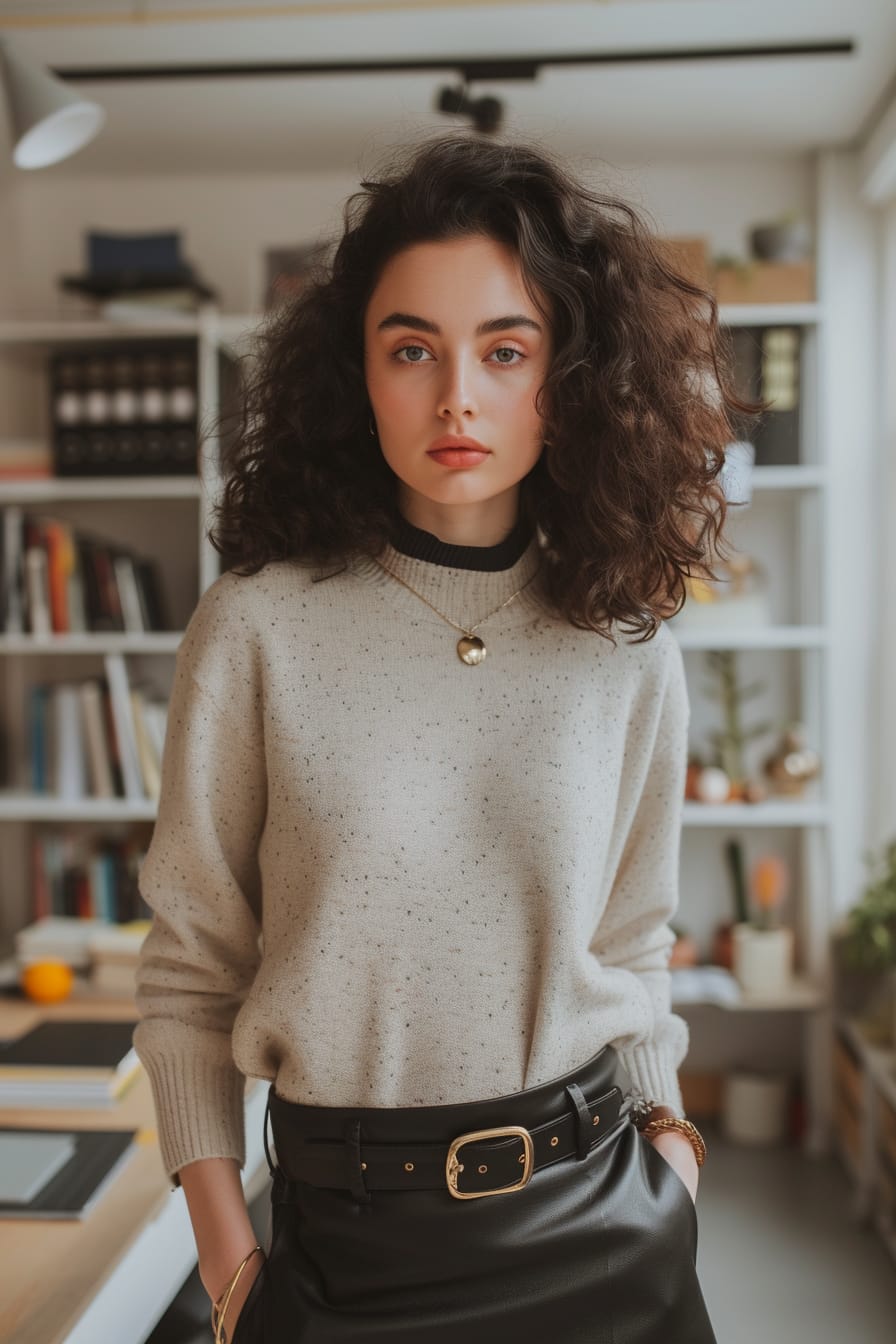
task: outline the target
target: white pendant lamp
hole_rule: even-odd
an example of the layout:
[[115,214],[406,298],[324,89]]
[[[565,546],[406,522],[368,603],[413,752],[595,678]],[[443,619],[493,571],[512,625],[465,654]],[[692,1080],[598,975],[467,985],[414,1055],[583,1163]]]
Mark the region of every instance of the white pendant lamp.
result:
[[105,122],[105,110],[97,104],[83,99],[45,69],[27,62],[13,52],[8,44],[0,38],[0,66],[14,145],[13,160],[18,167],[28,169],[44,167],[69,157],[91,140]]

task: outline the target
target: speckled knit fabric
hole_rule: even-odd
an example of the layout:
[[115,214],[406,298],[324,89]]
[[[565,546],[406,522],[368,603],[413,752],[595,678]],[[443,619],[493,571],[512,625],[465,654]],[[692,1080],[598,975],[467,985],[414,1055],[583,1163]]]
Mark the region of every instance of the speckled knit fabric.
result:
[[535,537],[514,565],[495,571],[447,567],[387,547],[379,559],[459,624],[474,624],[534,575],[527,589],[478,630],[489,650],[483,664],[467,667],[456,655],[457,632],[371,559],[354,554],[339,573],[295,561],[273,562],[253,577],[224,573],[200,598],[177,654],[157,820],[139,885],[155,916],[139,964],[135,1045],[153,1086],[162,1158],[169,1176],[194,1159],[225,1155],[244,1163],[243,1075],[273,1080],[282,1098],[311,1105],[421,1106],[488,1098],[535,1086],[577,1066],[610,1042],[645,1096],[683,1113],[677,1073],[688,1046],[687,1023],[670,1011],[668,959],[673,938],[668,922],[676,908],[689,705],[681,652],[667,626],[640,646],[618,633],[618,647],[547,612],[538,591],[539,542]]

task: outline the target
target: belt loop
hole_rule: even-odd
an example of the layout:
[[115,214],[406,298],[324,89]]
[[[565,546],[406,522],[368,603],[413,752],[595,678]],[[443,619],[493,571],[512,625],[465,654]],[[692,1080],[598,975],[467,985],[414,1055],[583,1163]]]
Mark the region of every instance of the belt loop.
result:
[[581,1161],[588,1156],[594,1131],[591,1115],[584,1095],[576,1082],[566,1085],[565,1090],[572,1101],[578,1114],[577,1139],[577,1160]]
[[360,1147],[360,1134],[361,1124],[360,1120],[348,1118],[345,1122],[344,1130],[347,1173],[349,1186],[352,1195],[358,1203],[368,1204],[372,1203],[372,1198],[365,1185],[361,1164]]
[[263,1141],[265,1154],[272,1178],[275,1172],[275,1167],[272,1161],[268,1143],[267,1131],[268,1127],[268,1120],[270,1109],[270,1100],[274,1085],[272,1081],[268,1089],[263,1127]]

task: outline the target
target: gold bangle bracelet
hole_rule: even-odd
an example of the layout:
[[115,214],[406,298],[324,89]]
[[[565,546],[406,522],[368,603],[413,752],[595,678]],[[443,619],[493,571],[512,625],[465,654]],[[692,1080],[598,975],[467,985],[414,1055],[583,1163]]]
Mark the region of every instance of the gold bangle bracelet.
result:
[[679,1131],[687,1137],[693,1149],[699,1166],[704,1165],[706,1154],[706,1146],[702,1136],[692,1122],[684,1118],[674,1117],[665,1117],[651,1120],[640,1129],[640,1133],[649,1140],[657,1133],[670,1129]]
[[211,1321],[215,1344],[226,1344],[221,1334],[221,1329],[231,1296],[246,1265],[256,1251],[264,1251],[257,1243],[244,1258],[218,1299],[211,1306]]

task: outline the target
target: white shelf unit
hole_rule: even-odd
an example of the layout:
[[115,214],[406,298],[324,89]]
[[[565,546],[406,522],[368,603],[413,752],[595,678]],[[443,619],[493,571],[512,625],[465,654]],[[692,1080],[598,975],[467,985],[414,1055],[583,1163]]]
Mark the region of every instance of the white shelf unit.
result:
[[[799,397],[800,427],[797,462],[787,465],[761,465],[753,468],[751,505],[729,509],[728,530],[735,549],[742,548],[765,563],[772,609],[772,623],[756,627],[713,625],[711,613],[692,626],[669,625],[684,653],[692,708],[692,747],[702,752],[709,744],[704,731],[720,726],[718,702],[706,700],[701,684],[709,681],[700,655],[710,650],[736,651],[740,682],[769,681],[770,687],[761,714],[744,704],[744,719],[774,721],[777,730],[745,748],[752,770],[771,749],[785,720],[798,719],[806,725],[809,741],[822,754],[823,774],[799,798],[770,795],[760,803],[704,804],[688,800],[684,805],[683,869],[690,850],[704,856],[721,851],[723,831],[742,840],[748,868],[751,851],[783,852],[790,862],[795,881],[785,918],[796,927],[797,970],[789,991],[770,999],[742,998],[739,1002],[679,1001],[673,1006],[687,1018],[690,1009],[718,1008],[715,1029],[724,1044],[733,1013],[742,1021],[754,1014],[799,1015],[800,1072],[806,1103],[805,1150],[815,1154],[828,1148],[829,1100],[827,1085],[830,1002],[827,940],[832,908],[830,846],[834,816],[826,783],[831,761],[827,731],[827,659],[832,639],[824,553],[831,540],[828,527],[830,475],[819,425],[819,373],[824,311],[822,303],[721,306],[719,323],[728,327],[797,327],[800,333]],[[721,866],[712,904],[704,909],[703,942],[707,942],[712,926],[732,908]],[[765,1016],[754,1028],[753,1066],[762,1063]],[[692,928],[688,881],[684,881],[678,923]],[[692,871],[700,867],[700,859],[691,858]],[[692,1026],[692,1038],[703,1025]]]
[[[785,505],[797,516],[798,583],[794,601],[800,616],[759,629],[683,630],[675,632],[687,657],[712,648],[736,649],[752,655],[790,656],[797,660],[800,713],[828,765],[825,665],[831,640],[824,580],[828,570],[819,557],[828,540],[831,479],[817,427],[819,348],[823,311],[820,304],[722,307],[719,319],[727,326],[797,325],[803,330],[801,461],[796,465],[759,467],[754,471],[752,513]],[[724,829],[795,837],[800,878],[799,929],[803,963],[791,993],[773,1001],[746,1001],[725,1008],[741,1018],[764,1012],[805,1014],[804,1075],[810,1120],[806,1147],[813,1152],[827,1146],[828,1105],[824,1079],[829,1042],[822,1019],[827,1010],[826,958],[830,908],[830,839],[833,817],[830,799],[823,791],[800,799],[770,799],[760,804],[685,805],[683,846],[699,834]],[[209,307],[193,318],[125,327],[113,322],[0,322],[0,365],[13,352],[46,350],[63,342],[194,335],[198,343],[201,418],[214,418],[219,404],[219,362],[222,352],[236,357],[247,350],[261,315],[222,315]],[[0,481],[0,501],[77,506],[113,501],[128,509],[143,508],[149,501],[196,501],[196,597],[218,576],[220,558],[204,537],[221,484],[217,440],[211,436],[204,443],[199,479]],[[119,649],[133,655],[162,655],[170,661],[181,631],[147,636],[70,636],[47,640],[8,636],[0,638],[0,666],[6,664],[6,717],[8,723],[24,701],[24,673],[30,658],[79,656]],[[23,831],[32,822],[114,823],[153,819],[155,804],[97,800],[70,803],[9,789],[0,792],[0,824]],[[4,919],[17,928],[23,921],[23,901],[3,896]],[[7,865],[6,881],[23,885],[22,865]],[[687,916],[686,892],[681,915]]]
[[97,320],[25,320],[0,322],[0,443],[45,442],[49,429],[47,360],[50,352],[70,346],[191,338],[196,339],[200,452],[196,475],[0,479],[0,507],[15,503],[27,511],[64,517],[92,532],[129,545],[160,562],[162,587],[174,629],[143,633],[0,634],[0,673],[3,689],[6,783],[0,790],[0,820],[5,858],[0,884],[0,929],[4,950],[9,950],[13,933],[31,918],[28,832],[33,823],[125,830],[135,822],[151,822],[157,813],[155,801],[87,798],[71,800],[35,792],[22,786],[28,779],[28,745],[24,709],[30,680],[76,679],[101,673],[103,654],[122,653],[138,677],[147,677],[167,695],[173,670],[173,658],[197,599],[220,572],[220,557],[206,537],[220,485],[219,446],[216,429],[220,403],[221,358],[235,359],[247,350],[261,316],[223,316],[211,305],[196,313],[136,324]]

